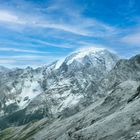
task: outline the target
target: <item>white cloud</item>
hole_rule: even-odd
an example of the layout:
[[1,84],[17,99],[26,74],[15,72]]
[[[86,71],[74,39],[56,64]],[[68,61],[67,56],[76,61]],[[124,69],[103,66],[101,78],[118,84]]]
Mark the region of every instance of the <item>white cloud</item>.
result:
[[12,14],[7,12],[8,11],[0,11],[0,21],[10,22],[14,22],[18,20],[17,16],[13,15]]
[[41,51],[33,50],[19,49],[15,48],[0,48],[0,51],[15,52],[28,53],[33,53],[44,54],[48,54],[50,52],[45,52]]
[[122,42],[126,43],[130,45],[133,45],[140,46],[140,33],[137,33],[133,34],[126,36],[122,38]]
[[24,55],[20,55],[6,56],[0,56],[0,60],[10,60],[8,59],[12,60],[10,59],[17,60],[35,60],[39,59],[37,60],[42,59],[46,59],[47,57],[48,56],[37,55],[31,54],[27,55],[28,54]]
[[69,44],[71,43],[51,43],[44,40],[34,39],[29,39],[35,43],[42,45],[43,46],[41,47],[46,46],[44,47],[49,46],[61,48],[73,48],[76,46]]
[[16,60],[9,60],[11,59],[8,60],[4,59],[0,59],[0,65],[11,64],[16,63]]
[[65,18],[64,16],[60,21],[59,19],[61,16],[56,21],[56,19],[51,17],[51,13],[49,16],[48,14],[44,16],[45,15],[31,15],[26,13],[18,14],[18,12],[14,12],[6,10],[1,11],[0,9],[0,23],[8,23],[8,26],[7,24],[3,24],[3,26],[7,26],[10,29],[9,24],[16,29],[15,25],[16,27],[17,25],[17,29],[19,29],[19,26],[23,27],[29,27],[34,28],[32,27],[44,28],[48,28],[56,30],[60,30],[66,32],[72,33],[77,35],[88,36],[96,36],[100,37],[101,36],[105,36],[105,34],[110,35],[116,33],[116,28],[110,26],[98,21],[94,19],[89,19],[81,16],[80,14],[75,17],[71,16],[68,18],[70,18],[69,22],[65,21],[66,16]]
[[25,21],[19,19],[19,17],[15,14],[11,13],[13,12],[8,11],[4,10],[6,11],[0,11],[0,22],[3,22],[17,24],[25,24]]

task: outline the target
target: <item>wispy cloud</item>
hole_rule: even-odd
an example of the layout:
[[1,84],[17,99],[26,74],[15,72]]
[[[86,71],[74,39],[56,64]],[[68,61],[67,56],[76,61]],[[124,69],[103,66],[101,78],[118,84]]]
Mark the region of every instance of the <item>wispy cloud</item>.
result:
[[27,53],[33,53],[44,54],[48,54],[49,52],[40,51],[34,50],[28,50],[24,49],[10,48],[0,48],[0,51],[12,52],[16,52]]
[[130,45],[136,46],[140,46],[140,33],[133,33],[135,34],[131,34],[126,36],[122,38],[122,42],[126,43]]
[[62,48],[73,48],[76,46],[74,44],[70,43],[63,43],[65,42],[61,43],[54,43],[43,40],[35,39],[30,39],[31,41],[37,44],[40,44],[43,48],[43,46],[46,47],[48,46]]
[[19,19],[19,17],[15,14],[9,11],[5,10],[1,11],[0,12],[0,22],[5,22],[3,23],[7,22],[6,23],[21,24],[23,24],[27,23],[23,20]]
[[[50,62],[54,60],[64,56],[75,50],[82,48],[97,46],[106,46],[107,49],[112,50],[118,50],[123,53],[130,45],[140,45],[140,34],[129,26],[125,27],[122,25],[128,24],[123,22],[128,20],[129,16],[128,15],[132,14],[136,11],[135,6],[136,5],[135,0],[129,0],[120,5],[117,3],[116,7],[119,7],[116,12],[116,8],[112,9],[115,13],[108,11],[103,11],[113,7],[108,7],[108,5],[104,3],[100,3],[100,9],[98,6],[98,2],[80,1],[80,3],[77,1],[61,0],[41,1],[31,0],[33,1],[21,0],[23,1],[15,0],[9,1],[1,0],[0,11],[0,56],[4,54],[9,56],[11,60],[7,58],[9,57],[4,58],[0,57],[0,62],[4,64],[23,65],[43,63]],[[94,3],[95,2],[95,6],[90,7],[90,3]],[[133,14],[129,20],[134,20]],[[119,48],[120,44],[125,47]],[[115,17],[114,14],[119,15],[119,17]],[[119,20],[123,17],[123,20]],[[113,23],[117,21],[117,24]],[[126,42],[128,44],[125,46]],[[104,18],[108,17],[108,19]],[[106,16],[108,15],[111,17]],[[103,45],[96,45],[101,44]]]
[[[8,26],[7,24],[3,24],[3,26],[7,26],[9,29],[9,24],[13,24],[11,25],[12,27],[14,23],[19,29],[19,26],[29,27],[34,28],[32,27],[44,28],[48,28],[56,30],[60,30],[66,32],[72,33],[77,35],[88,36],[104,36],[104,33],[114,34],[117,30],[115,28],[100,22],[94,19],[90,19],[83,17],[80,15],[79,15],[75,17],[72,16],[69,20],[69,22],[68,22],[65,20],[58,20],[51,18],[51,13],[49,16],[48,14],[45,16],[37,15],[28,15],[27,13],[17,14],[14,12],[6,10],[2,10],[4,11],[0,11],[0,23],[8,23]],[[81,23],[83,24],[80,24]]]
[[57,56],[54,56],[56,57],[50,55],[44,56],[38,55],[34,55],[28,54],[30,55],[21,55],[5,56],[0,56],[0,65],[3,65],[11,68],[16,67],[27,67],[28,65],[35,68],[39,66],[46,65],[47,65],[51,62],[56,60],[57,58]]
[[[16,67],[26,67],[28,65],[34,67],[36,67],[50,63],[50,62],[55,60],[58,57],[56,56],[53,57],[53,55],[51,53],[47,52],[40,51],[34,50],[19,49],[13,48],[0,48],[0,54],[4,54],[3,53],[6,55],[0,55],[0,65],[3,65],[11,68]],[[14,55],[9,55],[9,54],[13,54]]]

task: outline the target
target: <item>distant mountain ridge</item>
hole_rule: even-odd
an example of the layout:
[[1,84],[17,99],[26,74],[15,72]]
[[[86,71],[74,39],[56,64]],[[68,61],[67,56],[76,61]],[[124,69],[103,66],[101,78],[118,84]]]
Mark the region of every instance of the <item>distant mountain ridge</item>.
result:
[[0,73],[1,73],[5,72],[3,73],[8,72],[11,70],[9,68],[2,66],[0,66]]

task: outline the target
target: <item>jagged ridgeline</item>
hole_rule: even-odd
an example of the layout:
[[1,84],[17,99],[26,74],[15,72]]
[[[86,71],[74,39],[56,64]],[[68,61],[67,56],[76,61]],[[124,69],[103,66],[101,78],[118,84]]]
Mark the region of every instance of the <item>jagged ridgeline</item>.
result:
[[33,70],[30,66],[25,69],[18,69],[10,70],[3,67],[1,71],[0,88],[0,117],[0,127],[3,128],[13,125],[22,125],[34,120],[38,120],[45,117],[49,118],[66,117],[70,116],[78,112],[86,107],[92,103],[99,98],[104,96],[104,94],[96,94],[99,86],[102,79],[114,66],[118,60],[118,57],[110,52],[104,49],[87,49],[72,53],[62,61],[57,61],[48,66],[41,67]]
[[9,139],[14,140],[29,140],[33,139],[38,140],[109,140],[140,140],[140,108],[139,110],[140,102],[140,55],[135,56],[127,60],[118,58],[115,54],[104,49],[86,49],[74,53],[67,57],[62,61],[57,61],[48,66],[46,66],[35,69],[30,68],[22,69],[7,70],[1,71],[0,88],[0,116],[0,126],[2,130],[0,133],[0,138],[3,140]]

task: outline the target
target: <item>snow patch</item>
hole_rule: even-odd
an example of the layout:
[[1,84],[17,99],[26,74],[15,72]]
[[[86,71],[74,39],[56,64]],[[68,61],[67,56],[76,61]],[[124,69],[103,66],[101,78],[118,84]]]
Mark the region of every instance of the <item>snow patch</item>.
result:
[[13,103],[15,103],[15,101],[14,100],[10,100],[10,99],[4,104],[7,106]]
[[[27,80],[28,81],[25,81],[21,94],[19,95],[20,103],[18,105],[21,107],[25,107],[27,103],[37,96],[38,95],[42,93],[42,90],[38,82],[37,81],[31,82]],[[26,100],[24,99],[27,98]]]
[[56,64],[54,69],[56,70],[56,69],[60,68],[60,67],[63,63],[65,59],[64,58],[59,60],[58,60]]

